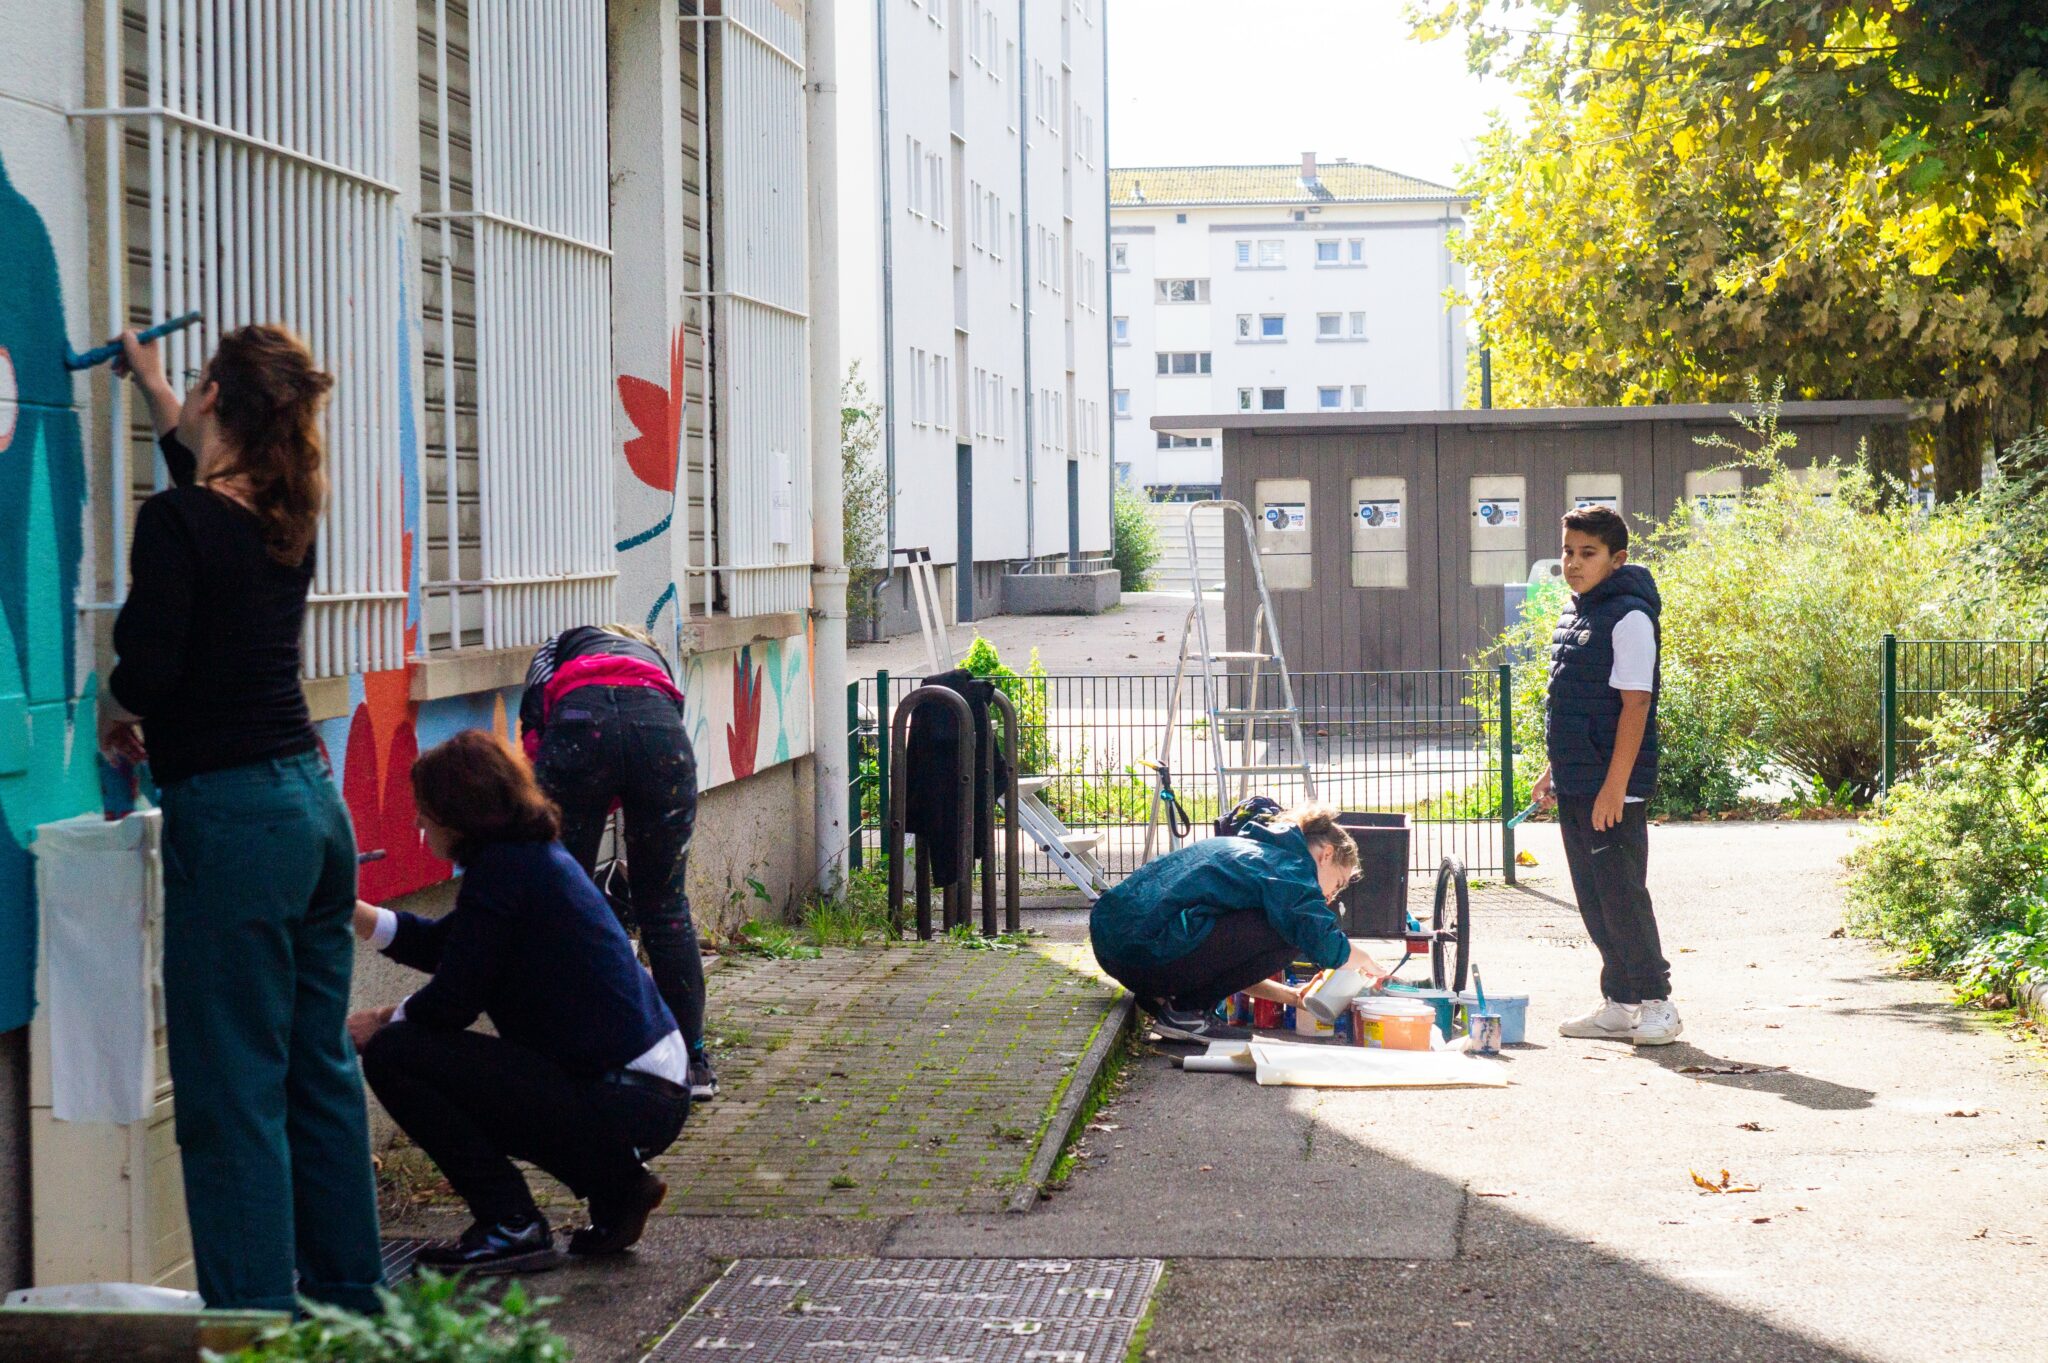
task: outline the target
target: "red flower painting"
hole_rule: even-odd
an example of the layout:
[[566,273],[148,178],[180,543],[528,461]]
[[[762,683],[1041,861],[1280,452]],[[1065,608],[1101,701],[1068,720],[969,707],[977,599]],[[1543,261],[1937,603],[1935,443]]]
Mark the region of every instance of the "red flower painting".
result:
[[762,703],[762,669],[752,665],[750,648],[743,646],[735,663],[733,677],[733,723],[727,726],[728,755],[733,776],[737,779],[752,775],[755,771]]
[[616,380],[621,403],[639,434],[625,443],[624,452],[629,468],[643,483],[659,491],[673,493],[676,487],[685,401],[684,366],[684,336],[680,327],[675,333],[671,345],[668,386],[621,373]]

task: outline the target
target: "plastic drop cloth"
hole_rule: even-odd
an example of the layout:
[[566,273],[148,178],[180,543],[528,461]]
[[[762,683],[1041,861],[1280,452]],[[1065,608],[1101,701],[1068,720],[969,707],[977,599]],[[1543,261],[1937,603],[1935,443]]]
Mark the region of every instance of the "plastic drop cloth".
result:
[[60,1120],[131,1124],[147,1115],[156,1084],[154,1064],[154,964],[151,944],[159,909],[151,871],[156,856],[158,812],[145,810],[111,823],[94,814],[39,826],[35,841],[37,897],[43,940],[45,1008],[49,1029],[53,1116]]
[[1253,1039],[1211,1041],[1205,1054],[1184,1059],[1183,1070],[1199,1073],[1250,1073],[1261,1086],[1287,1086],[1344,1089],[1465,1087],[1505,1087],[1508,1081],[1507,1067],[1498,1061],[1450,1049],[1411,1051],[1338,1045],[1315,1045]]

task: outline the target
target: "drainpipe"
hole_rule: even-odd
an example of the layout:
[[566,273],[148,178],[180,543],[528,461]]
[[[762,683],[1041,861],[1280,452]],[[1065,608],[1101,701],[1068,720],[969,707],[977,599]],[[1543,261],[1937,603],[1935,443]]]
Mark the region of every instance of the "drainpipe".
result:
[[1036,391],[1033,376],[1032,318],[1034,301],[1031,270],[1030,163],[1030,102],[1035,92],[1029,73],[1028,36],[1025,0],[1018,0],[1018,67],[1020,163],[1020,230],[1018,248],[1023,348],[1023,375],[1024,393],[1022,437],[1025,441],[1027,562],[1035,562],[1036,440]]
[[897,459],[895,315],[893,285],[893,152],[890,129],[888,41],[888,0],[875,0],[879,136],[880,235],[882,259],[880,306],[883,331],[882,377],[886,507],[886,535],[884,572],[871,591],[875,638],[880,639],[879,598],[893,570],[897,533]]
[[1106,262],[1111,258],[1111,181],[1107,150],[1108,138],[1108,103],[1107,99],[1109,54],[1107,13],[1105,9],[1100,25],[1102,52],[1101,65],[1103,97],[1101,111],[1104,223],[1103,254],[1100,265],[1104,273],[1104,301],[1112,303],[1104,312],[1106,370],[1105,439],[1108,443],[1106,454],[1110,467],[1107,471],[1108,489],[1105,511],[1108,524],[1107,544],[1111,554],[1115,552],[1115,502],[1117,482],[1114,440],[1116,413],[1114,407],[1114,358],[1116,350],[1114,342],[1114,311]]
[[844,736],[847,659],[847,627],[841,427],[837,173],[835,5],[815,2],[805,6],[807,235],[809,315],[808,342],[812,468],[812,616],[814,823],[817,890],[835,900],[843,892],[848,809],[846,794],[849,776]]

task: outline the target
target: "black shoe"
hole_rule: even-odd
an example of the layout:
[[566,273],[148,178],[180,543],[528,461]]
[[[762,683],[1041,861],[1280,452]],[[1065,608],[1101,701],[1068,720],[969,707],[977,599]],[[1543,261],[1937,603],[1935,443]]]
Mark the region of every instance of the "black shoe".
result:
[[1220,1024],[1213,1013],[1187,1009],[1177,1009],[1162,1007],[1153,1011],[1155,1026],[1189,1038],[1200,1038],[1208,1034]]
[[493,1225],[474,1223],[455,1241],[430,1244],[419,1251],[417,1263],[438,1269],[482,1276],[535,1272],[558,1266],[563,1256],[555,1247],[547,1220],[536,1215],[523,1224],[502,1223]]
[[690,1097],[693,1102],[702,1102],[716,1097],[719,1091],[719,1083],[716,1071],[707,1053],[691,1054],[689,1064],[689,1087]]
[[628,1249],[640,1239],[649,1216],[662,1204],[667,1192],[666,1184],[650,1171],[643,1171],[642,1181],[630,1193],[616,1200],[593,1197],[590,1202],[591,1225],[572,1232],[568,1242],[569,1253],[581,1256],[616,1254]]

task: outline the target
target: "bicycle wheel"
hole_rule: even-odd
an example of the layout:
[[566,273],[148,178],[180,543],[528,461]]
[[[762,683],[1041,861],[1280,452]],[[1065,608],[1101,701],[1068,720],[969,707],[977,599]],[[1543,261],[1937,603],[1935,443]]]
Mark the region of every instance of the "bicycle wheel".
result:
[[1459,858],[1446,856],[1440,865],[1434,891],[1430,956],[1433,983],[1436,988],[1462,993],[1467,986],[1470,963],[1470,898],[1466,868]]

